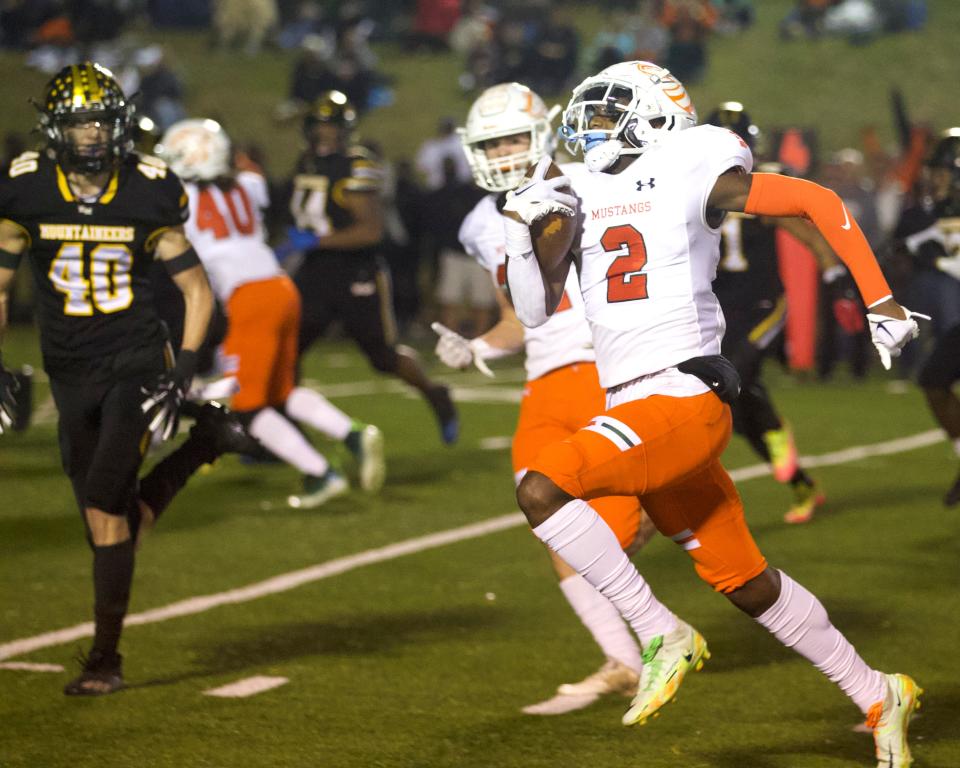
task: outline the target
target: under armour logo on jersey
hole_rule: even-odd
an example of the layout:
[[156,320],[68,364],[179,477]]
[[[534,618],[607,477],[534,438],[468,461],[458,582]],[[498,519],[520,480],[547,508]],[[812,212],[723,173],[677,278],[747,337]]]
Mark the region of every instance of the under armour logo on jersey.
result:
[[652,190],[655,186],[655,178],[651,177],[648,182],[637,181],[637,190],[643,192],[644,187],[648,187]]
[[78,207],[78,212],[83,215],[93,215],[93,210],[92,206],[81,204]]

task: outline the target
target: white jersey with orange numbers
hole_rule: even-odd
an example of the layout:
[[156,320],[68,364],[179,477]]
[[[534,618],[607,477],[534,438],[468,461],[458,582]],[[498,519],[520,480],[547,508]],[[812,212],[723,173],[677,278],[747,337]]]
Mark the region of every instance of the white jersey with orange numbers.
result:
[[[591,362],[595,360],[590,330],[586,319],[575,272],[571,270],[566,283],[564,295],[554,315],[544,324],[536,328],[524,328],[525,366],[528,380],[536,379],[553,370],[578,362]],[[490,273],[500,289],[506,290],[506,272],[505,267],[506,249],[502,216],[496,207],[496,195],[485,196],[466,217],[459,232],[459,238],[466,253],[472,256]]]
[[593,173],[573,165],[564,168],[581,202],[584,229],[577,249],[580,260],[579,282],[593,336],[601,385],[608,389],[661,371],[671,393],[692,394],[706,389],[700,382],[680,374],[691,386],[676,386],[675,366],[690,358],[719,353],[726,322],[711,287],[719,258],[720,231],[706,222],[706,201],[718,177],[730,168],[752,169],[752,154],[743,141],[729,130],[706,125],[685,130],[643,153],[619,174]]
[[215,184],[198,185],[194,183],[184,183],[189,199],[190,217],[185,226],[185,232],[205,267],[214,293],[221,302],[225,304],[236,288],[243,284],[266,279],[278,275],[281,271],[273,252],[265,241],[261,211],[270,203],[265,179],[257,173],[239,172],[234,185],[225,191]]

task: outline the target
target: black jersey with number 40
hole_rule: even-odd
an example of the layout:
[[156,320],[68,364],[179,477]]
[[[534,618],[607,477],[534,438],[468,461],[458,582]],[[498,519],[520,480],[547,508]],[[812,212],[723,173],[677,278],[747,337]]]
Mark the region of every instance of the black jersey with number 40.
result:
[[186,195],[178,178],[157,158],[131,154],[120,163],[96,201],[78,200],[58,163],[43,154],[28,152],[16,158],[0,180],[0,217],[18,224],[29,237],[29,256],[38,296],[38,310],[44,365],[51,377],[84,377],[94,371],[104,372],[104,362],[124,351],[159,347],[165,341],[165,331],[154,306],[149,274],[157,239],[165,229],[185,222],[189,212]]

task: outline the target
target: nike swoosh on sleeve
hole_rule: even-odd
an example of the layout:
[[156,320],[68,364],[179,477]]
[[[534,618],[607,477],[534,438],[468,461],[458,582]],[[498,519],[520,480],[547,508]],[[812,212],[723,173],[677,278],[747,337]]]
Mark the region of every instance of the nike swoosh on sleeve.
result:
[[842,209],[844,214],[845,222],[841,227],[841,229],[846,230],[850,230],[851,226],[847,213],[845,206],[842,203]]

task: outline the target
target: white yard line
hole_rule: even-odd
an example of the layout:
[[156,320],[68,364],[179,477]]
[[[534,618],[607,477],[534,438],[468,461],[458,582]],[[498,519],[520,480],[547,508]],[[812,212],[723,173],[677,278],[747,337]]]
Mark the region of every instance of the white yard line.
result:
[[204,695],[227,698],[244,698],[276,688],[289,682],[289,678],[276,676],[252,676],[226,685],[204,691]]
[[[487,535],[526,524],[522,513],[514,512],[474,524],[427,535],[332,560],[228,591],[190,598],[155,609],[131,615],[126,618],[125,626],[142,625],[205,612],[219,606],[246,602],[285,591],[365,566]],[[933,445],[944,440],[941,430],[931,430],[910,436],[880,443],[853,447],[817,456],[802,457],[803,464],[810,467],[843,464],[874,456],[894,454]],[[93,623],[87,622],[75,626],[9,642],[0,645],[0,660],[93,636]],[[764,463],[733,470],[730,474],[735,481],[745,481],[769,474],[769,469]]]

